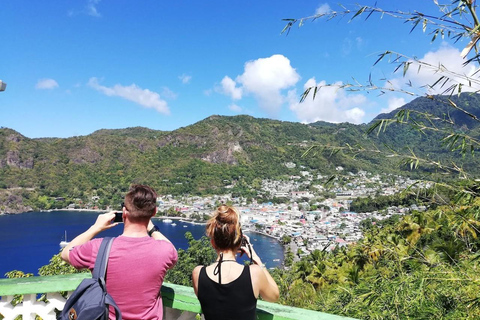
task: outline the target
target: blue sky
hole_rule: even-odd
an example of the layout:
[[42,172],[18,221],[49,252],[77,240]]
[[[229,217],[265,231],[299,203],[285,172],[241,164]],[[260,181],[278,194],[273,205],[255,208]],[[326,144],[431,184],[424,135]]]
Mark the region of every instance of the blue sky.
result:
[[[171,130],[190,125],[214,114],[225,115],[247,114],[255,117],[307,123],[316,121],[366,123],[380,113],[399,107],[413,98],[397,93],[379,96],[377,92],[348,93],[343,90],[326,89],[314,100],[298,103],[305,86],[326,83],[344,83],[356,79],[365,84],[370,73],[377,79],[385,78],[401,87],[406,81],[397,74],[392,74],[393,66],[386,63],[373,67],[379,53],[390,50],[432,61],[447,60],[456,68],[461,65],[460,52],[466,44],[438,41],[431,43],[431,36],[420,29],[410,33],[411,25],[387,17],[373,16],[366,21],[362,18],[351,21],[347,18],[309,22],[300,28],[295,27],[288,35],[280,35],[284,25],[283,18],[299,18],[330,10],[341,11],[336,2],[299,0],[255,1],[215,0],[205,1],[49,0],[43,1],[18,0],[2,2],[0,13],[1,28],[0,79],[7,83],[7,90],[0,93],[0,126],[11,128],[30,138],[47,137],[67,137],[90,134],[96,130],[141,126],[157,130]],[[431,0],[378,0],[376,5],[387,9],[414,10],[435,14],[439,11]],[[412,82],[419,85],[432,80],[432,75],[411,74]],[[373,5],[375,1],[358,1],[366,5]],[[354,3],[344,2],[347,7]]]

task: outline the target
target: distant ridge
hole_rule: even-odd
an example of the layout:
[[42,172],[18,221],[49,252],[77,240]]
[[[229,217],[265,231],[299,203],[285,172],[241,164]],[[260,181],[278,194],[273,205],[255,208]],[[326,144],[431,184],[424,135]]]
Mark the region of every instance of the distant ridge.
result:
[[472,93],[463,93],[459,95],[444,96],[419,97],[399,108],[388,113],[381,114],[374,118],[371,123],[381,119],[393,118],[399,109],[406,109],[429,113],[437,116],[441,118],[448,117],[452,119],[456,124],[459,127],[466,125],[470,129],[478,127],[480,123],[461,111],[452,107],[448,100],[450,100],[467,112],[480,117],[480,94]]

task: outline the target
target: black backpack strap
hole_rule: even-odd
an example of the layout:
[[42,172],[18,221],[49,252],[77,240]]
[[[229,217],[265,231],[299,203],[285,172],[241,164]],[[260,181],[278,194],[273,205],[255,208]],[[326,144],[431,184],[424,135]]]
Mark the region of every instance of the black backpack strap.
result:
[[101,278],[105,278],[106,270],[110,251],[113,241],[116,238],[110,237],[103,238],[103,239],[99,249],[96,259],[94,269],[92,273],[92,278],[97,279]]
[[[93,272],[92,274],[92,278],[99,279],[105,290],[106,291],[105,279],[109,256],[110,251],[114,238],[115,237],[105,237],[102,241],[98,251]],[[105,298],[106,305],[111,305],[115,310],[116,320],[121,320],[121,312],[118,307],[114,301],[108,293]],[[108,320],[109,307],[106,308],[105,316]]]
[[[110,295],[107,295],[105,298],[106,305],[107,304],[111,306],[115,309],[115,312],[116,320],[121,320],[122,318],[121,316],[121,312],[117,305],[113,300]],[[109,310],[108,307],[106,311],[107,318],[108,318],[108,314]]]

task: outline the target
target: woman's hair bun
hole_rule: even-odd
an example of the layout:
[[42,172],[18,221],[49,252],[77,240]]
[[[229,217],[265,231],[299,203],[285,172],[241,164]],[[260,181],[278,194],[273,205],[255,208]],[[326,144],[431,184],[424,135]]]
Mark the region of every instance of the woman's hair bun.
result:
[[240,246],[241,242],[242,232],[241,233],[239,214],[235,208],[225,205],[220,205],[207,223],[206,233],[208,237],[214,240],[216,246],[220,249],[230,249],[235,250]]
[[216,221],[221,223],[224,224],[237,224],[239,218],[238,214],[234,208],[224,205],[223,205],[218,208],[214,214]]

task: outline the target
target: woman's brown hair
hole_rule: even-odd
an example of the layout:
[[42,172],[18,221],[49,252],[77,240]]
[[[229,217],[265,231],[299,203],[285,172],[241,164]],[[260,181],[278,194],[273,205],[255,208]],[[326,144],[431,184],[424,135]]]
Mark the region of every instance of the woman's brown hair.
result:
[[240,220],[238,211],[235,208],[224,205],[222,205],[214,212],[212,217],[208,220],[206,228],[206,235],[213,240],[213,243],[216,249],[225,250],[232,250],[236,251],[241,245],[243,235],[240,226]]

